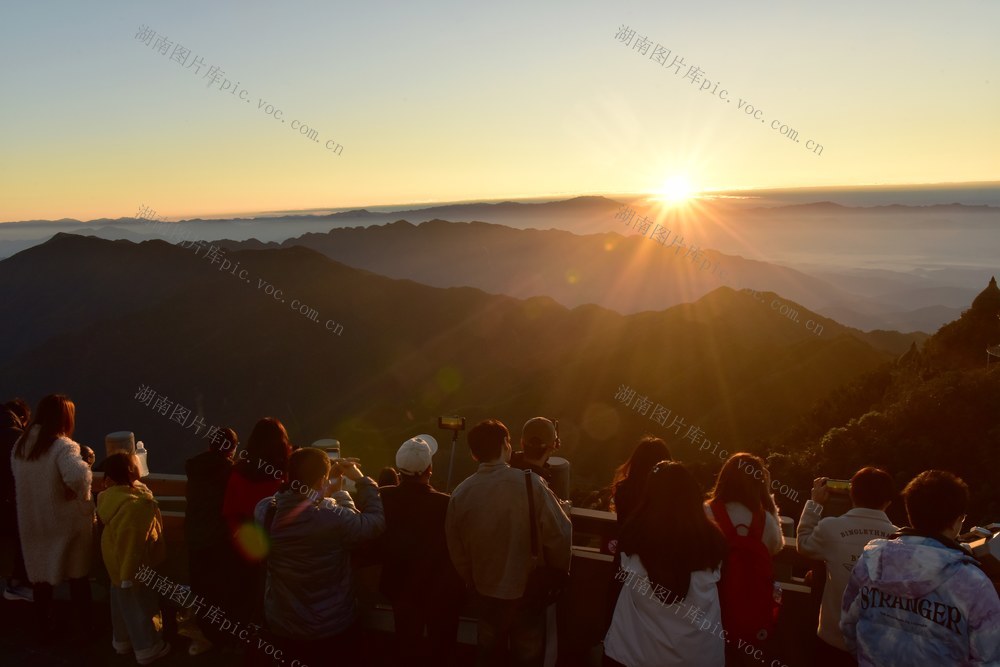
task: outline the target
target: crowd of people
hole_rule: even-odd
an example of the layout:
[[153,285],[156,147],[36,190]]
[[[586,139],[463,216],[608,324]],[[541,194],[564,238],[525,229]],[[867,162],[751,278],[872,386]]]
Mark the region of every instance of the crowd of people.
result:
[[[617,558],[620,587],[615,589],[612,618],[605,642],[605,665],[636,667],[698,664],[707,666],[767,664],[767,645],[773,638],[781,596],[774,583],[771,559],[784,543],[765,461],[742,452],[726,460],[706,501],[684,465],[671,461],[664,441],[646,437],[617,472],[613,488],[620,529]],[[797,552],[825,564],[821,610],[809,664],[824,666],[1000,665],[1000,605],[996,585],[959,541],[969,502],[969,487],[951,472],[927,470],[908,482],[901,495],[910,526],[897,528],[885,513],[896,497],[893,478],[887,471],[867,466],[854,474],[848,486],[851,509],[840,515],[823,516],[833,493],[826,477],[817,478],[799,519],[796,535]]]
[[[432,486],[437,440],[423,433],[407,440],[396,450],[395,467],[381,470],[378,482],[363,474],[359,461],[313,447],[294,447],[279,419],[259,419],[242,449],[235,429],[217,429],[204,452],[188,460],[185,535],[191,596],[204,608],[225,611],[228,627],[213,613],[200,614],[188,650],[193,656],[211,650],[242,652],[246,665],[364,665],[369,659],[359,641],[358,567],[381,563],[379,590],[391,603],[396,657],[401,664],[456,665],[460,613],[467,608],[477,621],[477,665],[552,665],[557,650],[555,606],[569,578],[573,528],[565,506],[549,487],[548,459],[560,445],[556,423],[538,416],[523,425],[517,453],[504,423],[489,419],[468,430],[467,442],[478,469],[447,495]],[[742,452],[727,458],[707,495],[686,465],[672,460],[665,441],[646,436],[613,476],[612,488],[618,528],[606,603],[603,661],[606,666],[733,665],[766,664],[783,597],[773,575],[772,559],[785,545],[765,461]],[[832,497],[827,478],[817,478],[797,525],[797,550],[826,566],[812,665],[1000,665],[1000,600],[990,579],[959,542],[970,490],[953,474],[932,469],[910,480],[901,494],[910,526],[897,528],[885,513],[896,497],[893,477],[884,470],[866,466],[849,480],[850,511],[836,516],[824,509]],[[70,641],[86,641],[92,634],[91,566],[98,561],[108,588],[113,650],[146,666],[171,652],[162,616],[178,611],[138,575],[165,561],[164,524],[155,498],[142,482],[140,461],[130,450],[115,452],[94,466],[104,479],[94,485],[93,456],[73,440],[76,407],[66,395],[48,395],[32,414],[25,401],[13,400],[0,408],[0,443],[5,447],[0,531],[14,554],[3,596],[32,602],[37,639],[47,641],[58,633],[51,620],[53,588],[67,583],[71,601]],[[249,636],[270,647],[267,653],[253,650]]]

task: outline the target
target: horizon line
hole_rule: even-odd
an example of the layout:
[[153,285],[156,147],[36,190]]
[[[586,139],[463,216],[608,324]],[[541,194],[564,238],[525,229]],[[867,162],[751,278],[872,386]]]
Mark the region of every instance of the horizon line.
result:
[[[546,195],[511,195],[486,198],[454,200],[429,200],[392,203],[276,210],[230,212],[217,214],[185,216],[160,216],[163,220],[174,222],[198,220],[256,219],[287,216],[316,217],[352,211],[366,211],[388,213],[414,208],[421,209],[460,205],[514,203],[545,203],[589,197],[637,197],[656,196],[656,192],[616,192],[603,191],[586,193],[550,193]],[[886,183],[839,185],[771,187],[741,186],[716,187],[700,189],[695,194],[695,199],[699,195],[738,193],[766,193],[821,192],[850,190],[907,189],[925,189],[945,187],[1000,187],[1000,180],[986,181],[971,181],[924,183]],[[116,218],[104,217],[82,220],[75,218],[16,220],[0,221],[0,225],[35,222],[59,222],[70,221],[89,223],[105,220],[133,219],[133,216],[120,216]]]

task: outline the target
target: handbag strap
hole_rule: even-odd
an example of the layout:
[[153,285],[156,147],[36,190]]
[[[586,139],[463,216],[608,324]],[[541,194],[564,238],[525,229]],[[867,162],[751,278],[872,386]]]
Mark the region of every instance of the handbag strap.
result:
[[535,519],[534,496],[532,486],[530,469],[524,470],[528,501],[529,525],[531,548],[531,554],[533,559],[538,559],[538,537],[536,531]]
[[[733,525],[724,502],[717,499],[709,503],[717,524],[727,538],[732,539],[739,537],[744,537],[753,538],[758,540],[762,539],[763,533],[763,529],[766,518],[763,514],[764,510],[759,510],[756,512],[751,512],[752,517],[750,525],[742,524]],[[743,526],[747,528],[748,532],[747,536],[741,536],[736,530],[736,526]]]
[[267,507],[264,518],[263,527],[265,534],[270,535],[271,529],[276,515],[277,507],[276,498],[272,497],[270,502]]

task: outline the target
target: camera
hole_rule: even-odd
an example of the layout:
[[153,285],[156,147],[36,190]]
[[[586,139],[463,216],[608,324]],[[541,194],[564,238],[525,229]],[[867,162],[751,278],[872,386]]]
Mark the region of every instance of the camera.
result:
[[438,418],[438,427],[442,429],[451,430],[456,432],[465,430],[465,418],[456,416],[448,417],[442,416]]
[[326,438],[313,442],[312,447],[313,447],[323,450],[331,460],[335,460],[339,459],[341,450],[339,440],[331,438]]

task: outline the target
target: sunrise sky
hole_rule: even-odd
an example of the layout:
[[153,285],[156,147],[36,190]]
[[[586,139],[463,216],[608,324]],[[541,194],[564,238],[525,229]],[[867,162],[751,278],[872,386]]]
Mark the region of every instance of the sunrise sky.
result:
[[[657,191],[669,178],[686,178],[698,188],[717,188],[987,181],[1000,179],[1000,86],[998,81],[1000,5],[994,1],[793,3],[789,2],[621,3],[566,1],[489,3],[451,2],[113,2],[5,3],[0,29],[5,58],[0,75],[0,221],[131,216],[143,204],[170,218],[230,213],[496,198]],[[614,38],[623,24],[699,68],[730,97],[728,103],[670,70]],[[134,38],[143,24],[205,62],[199,74]],[[250,102],[206,84],[205,72],[217,64]],[[317,130],[318,144],[290,129],[295,119]],[[797,130],[800,144],[769,127],[774,119]],[[281,110],[283,124],[257,108],[260,100]],[[738,108],[740,98],[762,111],[754,118]],[[328,139],[344,146],[340,157],[323,147]],[[822,156],[806,149],[810,138],[823,146]]]

